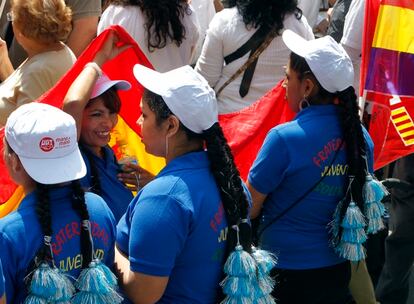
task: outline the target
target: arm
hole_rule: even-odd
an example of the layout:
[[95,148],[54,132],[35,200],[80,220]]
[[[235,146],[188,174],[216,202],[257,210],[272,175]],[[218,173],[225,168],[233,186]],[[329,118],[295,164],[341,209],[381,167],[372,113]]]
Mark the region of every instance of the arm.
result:
[[1,82],[5,80],[7,78],[13,73],[14,69],[8,55],[7,45],[5,41],[4,40],[0,38],[0,80]]
[[246,185],[251,195],[252,199],[252,207],[250,210],[250,215],[251,219],[255,219],[260,213],[261,210],[263,206],[263,204],[267,196],[266,194],[263,194],[258,191],[247,181]]
[[[99,76],[97,70],[92,67],[86,67],[81,72],[70,87],[64,99],[63,106],[63,110],[75,118],[78,135],[78,141],[80,137],[82,117],[84,109],[89,101],[93,88]],[[117,47],[116,44],[118,39],[114,32],[112,33],[105,42],[101,49],[97,52],[93,61],[100,67],[107,61],[115,57],[130,46]]]
[[222,0],[213,0],[214,2],[215,11],[218,12],[224,9],[224,7],[221,1]]
[[136,304],[156,303],[163,295],[168,282],[169,277],[161,277],[148,275],[131,271],[129,260],[115,247],[115,268],[122,287],[129,299],[133,301]]
[[66,43],[71,49],[74,53],[76,57],[80,57],[79,56],[96,36],[97,32],[97,28],[99,17],[97,16],[87,16],[89,17],[84,17],[73,21],[72,26],[72,30],[68,38]]
[[222,38],[218,36],[221,35],[223,26],[222,27],[220,20],[216,17],[219,15],[216,15],[211,22],[207,31],[206,38],[204,42],[201,54],[199,58],[196,63],[195,70],[203,76],[208,82],[211,87],[214,88],[222,75],[222,71],[224,62],[223,43]]

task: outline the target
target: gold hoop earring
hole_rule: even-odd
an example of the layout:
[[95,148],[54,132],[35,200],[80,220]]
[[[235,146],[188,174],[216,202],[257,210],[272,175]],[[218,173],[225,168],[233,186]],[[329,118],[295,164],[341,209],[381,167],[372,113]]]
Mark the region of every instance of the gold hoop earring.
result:
[[299,104],[299,108],[301,111],[306,108],[310,106],[310,104],[308,100],[307,101],[307,96],[304,96],[302,100],[301,100]]

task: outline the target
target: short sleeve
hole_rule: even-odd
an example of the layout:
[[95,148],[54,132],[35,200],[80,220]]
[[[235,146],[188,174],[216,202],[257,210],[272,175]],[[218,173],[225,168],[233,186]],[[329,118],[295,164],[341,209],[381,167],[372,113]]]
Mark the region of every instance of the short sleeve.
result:
[[180,202],[168,195],[159,195],[157,196],[148,196],[143,199],[138,201],[133,214],[130,226],[129,239],[129,258],[132,271],[157,276],[169,276],[177,257],[184,246],[189,230],[191,219],[191,211],[183,206]]
[[289,154],[285,142],[281,137],[277,130],[273,129],[268,134],[249,173],[248,178],[249,183],[258,191],[263,194],[268,194],[274,190],[284,178],[289,165]]
[[0,298],[4,295],[5,287],[5,281],[3,273],[2,264],[0,259]]
[[12,283],[18,281],[19,264],[18,261],[20,258],[17,252],[18,250],[13,246],[11,241],[5,233],[0,233],[0,258],[3,268],[2,270],[3,272],[2,276],[4,276],[4,286],[7,297],[8,303],[13,303],[15,299],[14,298],[15,293],[17,292],[16,288]]

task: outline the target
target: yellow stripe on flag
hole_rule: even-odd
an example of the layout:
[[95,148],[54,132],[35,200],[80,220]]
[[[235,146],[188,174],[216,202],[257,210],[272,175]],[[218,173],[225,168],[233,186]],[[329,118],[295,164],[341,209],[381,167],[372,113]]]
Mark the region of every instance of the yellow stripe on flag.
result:
[[140,166],[155,175],[165,166],[165,159],[160,157],[156,157],[145,152],[145,148],[136,132],[131,129],[119,115],[118,117],[118,122],[112,133],[111,140],[109,144],[112,148],[115,144],[120,141],[127,142],[129,150],[137,159]]
[[[391,111],[391,120],[405,146],[409,146],[414,144],[414,138],[411,137],[414,133],[414,125],[413,121],[406,108],[405,107],[401,107]],[[401,113],[405,114],[401,116],[400,115]]]
[[9,199],[4,204],[0,205],[0,218],[1,218],[7,215],[13,211],[17,209],[24,196],[24,192],[22,187],[20,185]]
[[373,47],[414,54],[414,10],[395,6],[385,5],[381,5],[378,16],[375,35],[373,41]]

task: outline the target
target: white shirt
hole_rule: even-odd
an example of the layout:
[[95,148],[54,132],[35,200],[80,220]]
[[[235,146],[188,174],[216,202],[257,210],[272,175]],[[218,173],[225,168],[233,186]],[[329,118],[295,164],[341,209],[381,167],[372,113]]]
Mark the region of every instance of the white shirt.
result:
[[161,49],[156,49],[150,52],[148,47],[146,34],[147,32],[144,27],[146,19],[141,10],[138,6],[126,6],[110,5],[103,13],[98,25],[98,34],[111,25],[120,25],[128,32],[137,43],[157,71],[161,72],[165,72],[191,63],[192,58],[199,36],[199,28],[196,14],[190,5],[191,15],[185,14],[182,21],[185,28],[185,37],[179,47],[173,41],[167,41],[167,45]]
[[363,25],[364,19],[365,0],[352,0],[350,5],[349,10],[345,18],[343,36],[341,42],[351,59],[353,63],[354,69],[354,87],[358,96],[359,89],[360,73],[362,42]]
[[[197,62],[195,69],[203,76],[216,91],[248,60],[249,53],[225,66],[224,63],[224,57],[234,52],[250,38],[256,31],[256,29],[248,30],[238,12],[236,7],[222,10],[216,14],[210,24],[200,58]],[[248,94],[242,98],[239,93],[239,89],[243,73],[230,83],[220,94],[217,99],[220,113],[227,113],[237,111],[251,104],[260,98],[280,81],[284,78],[285,74],[284,66],[287,64],[290,52],[283,42],[281,36],[277,36],[261,54],[258,60]],[[293,15],[287,15],[284,21],[284,28],[292,30],[307,39],[313,39],[313,33],[304,16],[299,20]]]

